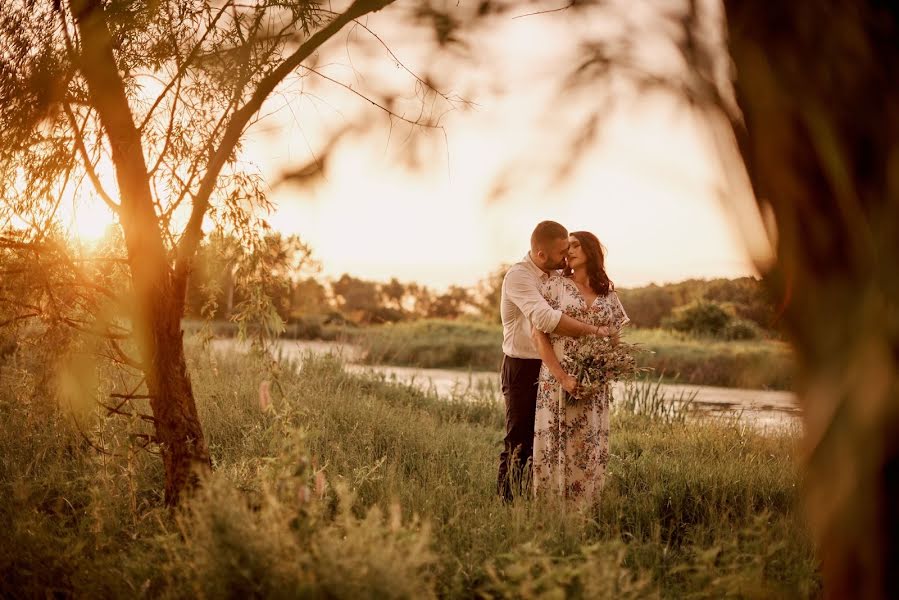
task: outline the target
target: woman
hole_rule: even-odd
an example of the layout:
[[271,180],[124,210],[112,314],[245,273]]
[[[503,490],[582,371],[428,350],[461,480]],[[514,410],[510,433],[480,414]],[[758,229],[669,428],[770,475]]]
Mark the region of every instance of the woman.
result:
[[[535,330],[534,337],[543,362],[538,383],[533,454],[534,490],[537,494],[554,493],[566,498],[588,502],[596,499],[603,486],[609,455],[609,391],[605,390],[590,397],[578,397],[574,403],[567,403],[564,397],[566,391],[577,396],[577,382],[573,374],[564,372],[559,361],[577,347],[578,339],[551,335]],[[543,293],[550,305],[579,320],[602,328],[602,335],[617,336],[622,326],[629,321],[605,270],[603,249],[596,235],[580,230],[569,235],[568,265],[563,276],[553,276],[543,285]]]

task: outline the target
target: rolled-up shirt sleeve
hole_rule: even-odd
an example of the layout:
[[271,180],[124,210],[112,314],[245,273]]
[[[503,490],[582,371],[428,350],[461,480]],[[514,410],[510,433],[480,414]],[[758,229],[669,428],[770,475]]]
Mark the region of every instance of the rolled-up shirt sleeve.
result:
[[507,273],[506,290],[507,296],[521,311],[534,327],[545,333],[551,333],[556,329],[562,316],[562,311],[553,309],[540,292],[539,283],[534,277],[523,269],[512,269]]

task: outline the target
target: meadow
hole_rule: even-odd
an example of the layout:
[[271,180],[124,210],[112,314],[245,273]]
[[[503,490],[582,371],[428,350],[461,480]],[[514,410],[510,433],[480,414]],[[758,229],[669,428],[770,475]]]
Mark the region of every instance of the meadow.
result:
[[[796,433],[761,433],[736,421],[720,423],[686,421],[681,413],[664,409],[666,399],[627,394],[614,403],[611,471],[600,503],[583,509],[545,500],[520,499],[506,506],[494,496],[495,467],[503,432],[503,410],[491,396],[469,389],[446,399],[373,375],[349,374],[334,357],[307,357],[303,364],[281,364],[276,370],[249,355],[216,355],[193,346],[189,359],[198,405],[213,457],[215,472],[183,507],[172,512],[162,506],[162,469],[158,457],[138,447],[139,421],[101,417],[89,403],[74,412],[57,405],[49,366],[21,355],[2,366],[0,393],[0,523],[6,534],[0,546],[0,596],[177,597],[366,597],[375,598],[542,597],[623,598],[814,597],[820,595],[820,577],[797,505],[799,476],[792,457]],[[271,381],[271,406],[262,409],[266,397],[262,381]]]

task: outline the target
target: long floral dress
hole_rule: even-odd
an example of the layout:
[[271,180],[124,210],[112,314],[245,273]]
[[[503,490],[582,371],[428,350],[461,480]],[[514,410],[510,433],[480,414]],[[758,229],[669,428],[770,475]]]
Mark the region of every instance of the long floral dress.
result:
[[[572,406],[565,402],[560,384],[544,364],[540,372],[536,405],[535,432],[533,451],[534,490],[538,495],[553,492],[568,499],[590,501],[597,498],[603,486],[609,457],[609,392],[605,391],[588,398],[580,398]],[[585,299],[572,280],[559,276],[553,276],[542,286],[542,293],[551,306],[578,320],[592,325],[621,327],[629,320],[615,291],[599,297],[588,307]],[[567,352],[574,350],[579,342],[576,338],[550,335],[556,356],[561,361]]]

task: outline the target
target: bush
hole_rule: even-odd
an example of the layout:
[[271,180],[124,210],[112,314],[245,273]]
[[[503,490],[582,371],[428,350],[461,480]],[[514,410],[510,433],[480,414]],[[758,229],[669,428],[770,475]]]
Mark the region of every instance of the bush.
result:
[[671,317],[664,321],[663,327],[694,335],[718,337],[724,337],[725,331],[733,319],[732,315],[725,310],[723,306],[717,303],[699,300],[673,310]]
[[722,334],[723,338],[729,340],[754,340],[762,337],[761,331],[757,325],[751,321],[743,319],[733,319],[725,328]]

